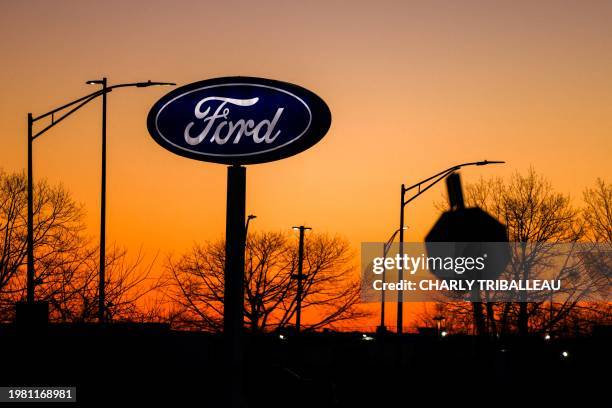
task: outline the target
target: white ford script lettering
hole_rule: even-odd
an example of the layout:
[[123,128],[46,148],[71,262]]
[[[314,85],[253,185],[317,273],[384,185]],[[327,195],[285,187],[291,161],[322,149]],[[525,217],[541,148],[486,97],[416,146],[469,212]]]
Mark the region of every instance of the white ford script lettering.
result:
[[[197,145],[204,141],[211,132],[214,126],[214,131],[209,139],[210,143],[215,143],[219,145],[223,145],[234,136],[232,144],[238,144],[243,136],[252,137],[255,143],[259,143],[264,142],[268,144],[273,142],[281,132],[280,130],[273,132],[285,108],[278,108],[272,120],[263,120],[257,124],[251,119],[240,119],[235,122],[229,120],[230,110],[226,105],[231,105],[243,107],[253,106],[260,100],[257,97],[249,99],[240,99],[212,96],[201,100],[196,104],[194,112],[196,118],[202,120],[204,128],[197,136],[193,136],[189,133],[196,122],[190,122],[186,127],[184,131],[184,137],[186,142],[190,145]],[[215,111],[211,114],[211,106],[214,101],[220,102]]]

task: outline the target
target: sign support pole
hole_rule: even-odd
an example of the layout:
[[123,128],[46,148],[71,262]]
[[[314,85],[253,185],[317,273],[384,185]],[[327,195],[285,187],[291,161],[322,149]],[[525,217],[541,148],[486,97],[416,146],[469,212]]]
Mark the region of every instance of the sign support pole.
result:
[[[447,175],[446,181],[449,203],[451,211],[464,210],[465,206],[461,180],[460,173],[457,171]],[[474,326],[474,330],[477,335],[481,335],[485,333],[486,327],[482,307],[482,300],[480,291],[475,284],[472,290],[471,297],[473,312]],[[480,279],[480,277],[477,272],[477,279]]]
[[242,387],[243,377],[242,362],[243,358],[242,342],[243,320],[244,279],[245,239],[246,167],[238,165],[228,166],[227,193],[226,231],[226,252],[224,278],[225,282],[224,289],[224,329],[225,343],[227,348],[228,390],[227,401],[232,403],[228,406],[237,407],[242,406]]

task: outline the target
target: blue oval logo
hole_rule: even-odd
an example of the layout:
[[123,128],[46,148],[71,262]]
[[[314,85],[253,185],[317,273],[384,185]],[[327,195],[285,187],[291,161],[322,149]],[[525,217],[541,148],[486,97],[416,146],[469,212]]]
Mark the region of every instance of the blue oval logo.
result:
[[148,130],[157,143],[176,154],[203,161],[228,164],[252,164],[273,161],[294,155],[307,149],[318,142],[327,132],[331,123],[331,114],[325,102],[314,93],[296,85],[267,79],[247,77],[224,77],[193,83],[174,90],[163,97],[151,108],[147,120]]

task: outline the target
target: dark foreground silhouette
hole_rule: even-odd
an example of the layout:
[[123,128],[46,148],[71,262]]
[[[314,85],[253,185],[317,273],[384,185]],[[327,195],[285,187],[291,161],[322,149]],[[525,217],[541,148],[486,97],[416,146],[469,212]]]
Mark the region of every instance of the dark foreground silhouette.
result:
[[[274,334],[245,337],[244,394],[249,407],[267,407],[439,406],[443,403],[489,405],[514,400],[532,403],[537,400],[550,402],[573,397],[595,402],[598,394],[607,395],[610,357],[610,328],[599,328],[591,337],[565,340],[536,337],[524,339],[484,340],[466,336],[407,335],[403,336],[365,336],[360,333],[312,333],[299,336]],[[26,332],[9,325],[1,326],[2,364],[0,386],[76,386],[78,405],[108,404],[115,407],[122,401],[133,407],[155,402],[165,406],[228,406],[223,336],[202,333],[173,331],[162,325],[114,324],[110,326],[84,325],[52,325],[39,332]]]

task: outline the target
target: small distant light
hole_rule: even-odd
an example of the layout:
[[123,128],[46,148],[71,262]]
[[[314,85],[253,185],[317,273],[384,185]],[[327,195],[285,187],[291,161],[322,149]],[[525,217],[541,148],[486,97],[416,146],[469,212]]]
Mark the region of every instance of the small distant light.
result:
[[366,334],[362,334],[362,340],[367,341],[375,340],[374,339],[374,337],[369,336]]
[[561,354],[563,358],[568,358],[569,356],[569,352],[565,351],[564,350]]
[[506,351],[506,349],[500,349],[500,352],[505,353]]
[[550,334],[546,334],[544,337],[545,340],[550,340],[551,338]]
[[446,337],[448,334],[448,332],[446,331],[442,331],[440,334],[441,337]]
[[283,334],[279,334],[279,338],[280,340],[284,340],[286,338]]

